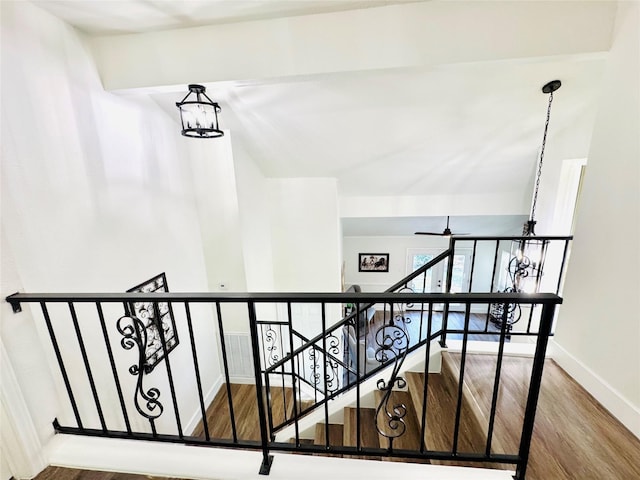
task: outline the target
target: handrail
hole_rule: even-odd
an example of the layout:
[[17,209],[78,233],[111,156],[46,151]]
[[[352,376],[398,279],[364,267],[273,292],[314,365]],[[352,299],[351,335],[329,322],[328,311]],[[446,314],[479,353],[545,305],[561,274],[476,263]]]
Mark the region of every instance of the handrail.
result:
[[[426,304],[433,303],[504,303],[509,304],[513,303],[530,304],[562,304],[562,298],[557,295],[549,293],[538,293],[534,294],[516,293],[465,293],[461,294],[451,293],[368,293],[352,294],[340,297],[352,303],[366,303],[374,299],[376,303],[422,303]],[[289,361],[291,356],[298,355],[308,347],[303,346],[296,349],[288,355],[267,369],[268,373]],[[328,329],[312,338],[309,342],[315,343],[321,340],[323,336],[343,326],[349,321],[345,318]],[[355,299],[364,300],[359,302]]]
[[367,302],[379,303],[392,302],[397,303],[425,299],[424,303],[431,301],[435,303],[459,303],[467,301],[471,303],[481,303],[496,300],[495,295],[500,295],[500,301],[516,301],[527,304],[556,303],[556,299],[561,299],[558,295],[547,293],[520,294],[516,293],[397,293],[390,292],[376,293],[369,292],[353,293],[346,294],[333,292],[317,293],[224,293],[196,292],[192,293],[177,292],[137,293],[132,292],[122,293],[15,293],[6,297],[6,301],[12,304],[45,302],[50,303],[66,303],[70,302],[87,303],[101,302],[114,303],[146,301],[156,302],[160,301],[202,303],[220,302],[225,303],[241,303],[249,301],[256,303],[275,303],[280,302],[303,303],[343,303],[347,302],[363,304]]
[[561,236],[556,235],[546,236],[537,236],[539,235],[531,236],[490,236],[452,235],[449,240],[456,241],[471,241],[475,240],[482,241],[495,241],[499,240],[510,241],[518,241],[535,240],[548,241],[569,240],[573,240],[573,235]]
[[[533,425],[546,345],[553,319],[555,306],[563,302],[557,294],[491,293],[281,293],[164,293],[16,293],[5,298],[16,309],[23,303],[39,303],[69,400],[66,409],[66,419],[54,420],[55,432],[112,438],[258,449],[262,451],[261,473],[268,473],[273,457],[271,451],[326,452],[362,455],[366,457],[385,456],[459,461],[466,459],[477,462],[500,462],[516,464],[519,472],[518,480],[523,480]],[[402,434],[391,436],[378,431],[389,439],[389,448],[366,448],[359,443],[354,447],[331,446],[327,435],[325,446],[307,446],[299,441],[299,418],[313,407],[304,407],[296,393],[297,380],[292,381],[293,416],[288,417],[287,404],[283,404],[285,422],[294,423],[296,444],[276,441],[269,405],[271,393],[268,373],[290,361],[295,376],[295,359],[291,356],[312,348],[327,335],[351,320],[347,316],[329,329],[325,328],[325,308],[323,304],[323,333],[314,337],[302,348],[295,349],[285,358],[264,371],[260,361],[260,341],[256,308],[260,302],[287,303],[289,307],[294,303],[324,303],[337,305],[348,302],[364,305],[368,303],[423,303],[428,306],[427,334],[410,342],[405,330],[406,343],[396,355],[396,360],[426,344],[424,354],[427,368],[431,341],[438,336],[444,326],[432,326],[432,309],[435,304],[463,303],[466,307],[463,342],[463,353],[470,335],[476,332],[468,326],[473,304],[510,303],[542,305],[539,329],[531,335],[538,337],[532,376],[522,428],[520,447],[517,455],[492,454],[489,449],[483,454],[458,452],[456,446],[444,451],[422,447],[420,451],[395,448],[392,439]],[[250,329],[252,364],[256,394],[251,401],[256,402],[260,441],[237,436],[234,429],[232,439],[226,439],[220,434],[211,435],[205,422],[208,408],[205,403],[197,353],[203,345],[194,333],[189,305],[198,302],[214,305],[217,315],[231,425],[236,423],[231,407],[233,403],[220,309],[222,303],[241,303],[247,306],[245,319]],[[168,339],[160,328],[160,339],[165,351],[163,366],[147,377],[144,367],[147,343],[146,325],[131,313],[127,303],[144,302],[155,304],[165,302],[174,308],[184,304],[184,316],[180,316],[185,353],[191,352],[202,421],[202,433],[183,431],[185,424],[179,415],[180,392],[174,388],[172,367],[188,365],[190,355],[170,356]],[[357,410],[360,406],[359,386],[363,380],[379,373],[395,358],[384,355],[379,360],[380,365],[363,371],[357,366],[355,376],[333,390],[328,389],[325,359],[321,359],[325,396],[315,404],[324,406],[325,424],[329,423],[328,405],[331,400],[349,388],[356,388]],[[114,385],[109,382],[110,397],[104,395],[105,386],[94,382],[97,357],[87,357],[84,336],[90,334],[104,339],[104,349],[96,349],[105,361],[100,365],[110,367]],[[117,344],[126,350],[136,348],[138,355],[127,356],[135,363],[126,370],[133,378],[122,376],[122,365],[114,360],[113,349]],[[388,397],[377,409],[379,416],[402,423],[403,409],[387,403]],[[401,382],[399,359],[389,380],[379,378],[378,387],[388,391]],[[69,358],[65,353],[79,349],[86,379],[82,375],[82,368],[67,368]],[[88,381],[92,395],[76,396],[73,391],[80,381]],[[76,335],[57,335],[55,331],[67,326],[70,317]],[[117,395],[123,418],[117,408],[103,409],[104,401],[112,401]],[[98,420],[91,418],[92,400],[102,428],[94,428]],[[400,323],[394,318],[384,327],[392,331]],[[500,333],[500,345],[505,345],[506,329],[503,323]],[[454,439],[460,431],[460,415],[456,414]],[[63,314],[64,308],[52,307],[49,303],[68,304],[68,313]],[[116,420],[124,420],[126,431],[121,427],[112,428]],[[129,421],[129,414],[142,421],[143,427]],[[90,314],[86,305],[95,302],[95,312]],[[121,338],[110,337],[106,325],[111,333],[116,329]],[[164,370],[169,386],[161,386]],[[107,317],[103,304],[112,304]],[[425,386],[422,396],[424,406],[428,390]],[[462,399],[460,390],[457,399],[459,412]],[[124,305],[126,312],[112,315]],[[360,431],[360,418],[358,414],[356,430]],[[135,387],[134,391],[125,390],[125,385]],[[281,397],[286,399],[283,382]],[[427,425],[423,411],[421,423]],[[277,373],[287,374],[286,367]],[[495,378],[501,375],[498,367]]]
[[[527,294],[520,291],[469,293],[415,293],[406,287],[408,283],[447,259],[447,290],[451,284],[451,270],[457,245],[472,242],[470,292],[477,244],[484,239],[496,243],[489,290],[504,289],[504,280],[497,280],[498,251],[514,253],[514,244],[506,245],[501,241],[527,241],[532,237],[451,236],[449,248],[381,293],[364,293],[352,286],[344,293],[245,293],[177,292],[145,293],[16,293],[5,298],[17,313],[23,303],[39,303],[69,399],[66,421],[54,421],[55,432],[108,437],[258,449],[262,450],[261,473],[268,473],[272,450],[317,453],[324,451],[354,455],[512,463],[517,465],[516,479],[524,480],[546,347],[553,323],[555,307],[563,302],[559,293],[572,236],[534,237],[540,241],[564,240],[564,252],[554,249],[552,259],[562,254],[556,293]],[[500,342],[498,355],[501,359],[505,342],[513,335],[526,335],[537,338],[532,374],[517,455],[492,454],[490,446],[499,382],[501,361],[497,363],[486,453],[461,453],[457,450],[464,366],[461,366],[453,448],[440,452],[422,445],[419,451],[394,448],[393,440],[402,433],[378,430],[389,442],[388,448],[366,448],[361,445],[359,436],[355,447],[331,446],[327,429],[325,446],[309,446],[299,441],[299,422],[302,416],[320,406],[324,407],[325,424],[329,422],[329,406],[333,399],[354,387],[359,410],[361,382],[379,375],[378,388],[386,392],[401,384],[401,363],[408,353],[422,349],[427,373],[432,340],[447,333],[462,335],[462,356],[464,360],[467,342],[475,335]],[[146,378],[146,368],[155,351],[149,353],[145,330],[148,325],[131,313],[130,305],[138,302],[152,303],[159,316],[159,303],[168,304],[169,310],[183,306],[181,338],[186,350],[191,352],[204,434],[184,432],[171,368],[188,361],[188,355],[170,355],[169,340],[177,342],[177,337],[167,338],[160,328],[160,341],[166,350],[163,359],[169,389],[158,387],[162,367]],[[234,321],[248,322],[260,433],[260,441],[248,440],[237,436],[225,341],[221,306],[246,306],[244,314],[239,314],[242,308],[229,309]],[[210,435],[206,421],[207,409],[203,393],[208,388],[200,374],[198,352],[201,346],[211,355],[211,344],[194,334],[190,309],[192,303],[212,306],[217,320],[218,342],[222,352],[224,380],[232,430],[232,440]],[[126,430],[110,430],[114,416],[102,408],[104,386],[94,382],[95,357],[87,355],[83,335],[102,335],[105,345],[103,352],[110,365],[117,396]],[[265,352],[267,345],[258,333],[260,325],[270,324],[288,326],[289,338],[285,356],[270,366],[260,360],[260,351]],[[322,331],[310,339],[293,328],[291,305],[322,303]],[[81,369],[67,369],[65,352],[78,350],[91,391],[84,406],[74,396],[74,384],[82,379]],[[138,351],[138,363],[130,366],[127,372],[135,378],[124,381],[112,350],[115,345]],[[256,305],[286,303],[289,321],[258,321]],[[525,330],[513,331],[507,321],[509,307],[518,308],[522,305],[542,306],[528,309],[529,323]],[[359,321],[363,312],[374,304],[384,304],[383,326],[362,325]],[[376,411],[381,418],[402,423],[403,409],[389,403],[388,394]],[[447,323],[450,303],[464,306],[464,325],[449,329]],[[295,425],[295,444],[276,441],[275,434],[283,425]],[[340,318],[326,317],[326,305],[333,304],[342,313],[345,302],[354,304],[353,312]],[[269,374],[282,375],[282,387],[274,385],[273,398],[283,402],[283,409],[271,408],[272,395]],[[304,404],[299,386],[308,385],[317,391],[313,405]],[[412,303],[418,306],[420,323],[412,326],[404,305]],[[484,328],[470,325],[470,318],[478,309],[486,309]],[[366,339],[375,349],[376,362],[363,362],[361,352],[368,352]],[[343,340],[342,359],[339,349],[329,351],[328,335]],[[97,420],[84,417],[86,408],[91,409],[91,396],[102,428],[96,429]],[[356,346],[345,341],[345,324],[355,328]],[[56,330],[67,326],[70,318],[75,335],[56,335]],[[315,376],[309,376],[305,358],[312,350],[315,354],[311,371]],[[143,419],[144,429],[129,422],[129,415],[139,415]],[[58,323],[66,302],[69,310],[66,321]],[[428,378],[424,378],[423,405],[426,409]],[[134,385],[132,397],[120,384]],[[427,422],[424,408],[421,419],[423,435]],[[178,436],[169,434],[174,418]],[[489,329],[489,321],[500,325],[499,331]],[[483,257],[484,267],[477,272],[491,271]],[[109,337],[114,328],[122,338]],[[394,345],[403,338],[407,342],[399,348]],[[357,414],[356,432],[360,432],[360,418]],[[92,315],[87,304],[96,304]],[[500,268],[504,269],[505,259],[502,254]],[[77,427],[68,424],[75,416]],[[480,280],[488,287],[487,275]],[[328,329],[326,323],[335,320]],[[285,396],[285,386],[291,390]],[[118,312],[124,306],[124,314]]]

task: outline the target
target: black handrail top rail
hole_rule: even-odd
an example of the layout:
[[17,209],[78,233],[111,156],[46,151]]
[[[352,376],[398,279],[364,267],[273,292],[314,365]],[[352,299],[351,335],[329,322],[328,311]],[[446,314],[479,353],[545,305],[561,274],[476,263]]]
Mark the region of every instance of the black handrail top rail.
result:
[[49,302],[53,303],[72,302],[82,303],[99,302],[109,303],[151,301],[187,302],[256,303],[278,302],[285,303],[316,303],[320,302],[331,303],[446,303],[510,303],[533,304],[562,304],[562,298],[553,293],[502,293],[498,292],[476,293],[376,293],[371,292],[353,293],[340,293],[334,292],[318,293],[314,292],[264,293],[237,292],[233,293],[193,292],[169,292],[147,293],[134,292],[120,293],[88,293],[16,293],[6,297],[6,301],[12,304],[23,302]]
[[573,240],[574,236],[573,235],[563,236],[556,235],[548,236],[537,236],[539,235],[531,236],[483,236],[461,235],[453,235],[449,238],[459,240],[471,240],[488,241],[503,240],[507,241],[546,240],[552,241],[557,240]]

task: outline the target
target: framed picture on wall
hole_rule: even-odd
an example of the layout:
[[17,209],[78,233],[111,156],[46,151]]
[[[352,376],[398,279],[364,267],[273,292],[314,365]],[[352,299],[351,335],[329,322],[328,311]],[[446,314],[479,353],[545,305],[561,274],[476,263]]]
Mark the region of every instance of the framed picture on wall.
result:
[[359,272],[389,272],[389,253],[359,253]]

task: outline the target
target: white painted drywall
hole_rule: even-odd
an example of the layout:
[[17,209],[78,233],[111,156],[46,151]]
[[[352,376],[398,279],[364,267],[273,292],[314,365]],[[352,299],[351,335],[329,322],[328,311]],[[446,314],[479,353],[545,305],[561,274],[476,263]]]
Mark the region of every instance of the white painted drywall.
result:
[[[347,236],[343,238],[343,247],[345,270],[345,283],[347,287],[354,284],[360,285],[364,292],[382,292],[403,278],[409,273],[406,268],[407,254],[410,249],[431,249],[437,254],[446,250],[449,246],[449,239],[445,237],[413,235],[409,236]],[[478,242],[473,277],[472,292],[487,292],[491,290],[491,282],[495,249],[495,242]],[[389,272],[359,272],[358,261],[360,253],[389,253]],[[472,249],[473,243],[461,241],[456,245],[456,252],[460,249]]]
[[240,221],[242,233],[242,247],[245,263],[247,290],[253,292],[269,292],[274,290],[271,229],[268,198],[268,182],[254,161],[242,147],[238,141],[234,146],[233,154],[237,181],[237,188],[238,202],[241,210]]
[[637,274],[640,263],[638,240],[640,236],[640,117],[640,5],[636,2],[620,2],[613,43],[608,62],[603,91],[593,134],[582,192],[578,206],[574,244],[564,291],[565,300],[558,319],[555,341],[560,346],[562,355],[558,357],[561,365],[580,381],[587,389],[636,434],[640,436],[640,280]]
[[[416,2],[405,4],[347,11],[136,34],[96,37],[92,42],[101,76],[107,89],[127,89],[152,86],[185,84],[197,79],[201,82],[268,78],[351,71],[364,71],[519,58],[564,55],[607,50],[610,38],[610,21],[614,8],[607,2],[587,2],[577,8],[570,2],[557,2],[551,15],[543,2],[481,2]],[[591,34],[579,36],[565,26],[570,23]],[[539,35],[539,25],[544,25],[545,35]],[[450,28],[453,21],[459,28]]]
[[[198,210],[201,198],[194,193],[192,172],[206,182],[203,172],[184,167],[194,158],[177,128],[177,123],[147,97],[118,97],[103,90],[84,39],[76,30],[28,2],[2,2],[2,12],[2,270],[2,295],[20,291],[123,291],[164,270],[172,291],[207,291],[206,258]],[[24,314],[14,315],[6,308],[2,309],[2,337],[41,441],[51,435],[51,421],[57,416],[63,424],[76,426],[41,314],[34,308],[33,321],[26,305]],[[124,428],[110,369],[94,306],[76,307],[97,389],[109,428]],[[85,426],[99,427],[96,410],[66,305],[49,307]],[[184,427],[199,409],[184,311],[178,305],[175,310],[181,344],[170,356],[178,395],[178,410]],[[194,305],[192,312],[205,394],[210,393],[220,375],[215,336],[210,309]],[[123,351],[115,324],[123,308],[105,305],[104,312],[132,424],[145,424],[131,405],[135,379],[126,370],[137,360],[134,351]],[[145,379],[145,388],[159,387],[165,411],[157,430],[176,432],[172,404],[163,363]],[[211,188],[204,202],[222,201],[220,189]],[[50,367],[55,387],[45,378]],[[211,152],[210,162],[220,153]]]
[[274,283],[276,290],[286,292],[340,292],[340,228],[338,215],[337,188],[335,179],[317,178],[269,179],[269,198],[274,270]]
[[[349,236],[343,238],[343,250],[345,269],[345,287],[356,284],[361,286],[363,292],[382,292],[406,276],[406,257],[408,248],[431,248],[441,252],[447,249],[449,244],[449,238],[424,236],[387,236],[371,237]],[[358,272],[359,253],[389,253],[389,272]]]

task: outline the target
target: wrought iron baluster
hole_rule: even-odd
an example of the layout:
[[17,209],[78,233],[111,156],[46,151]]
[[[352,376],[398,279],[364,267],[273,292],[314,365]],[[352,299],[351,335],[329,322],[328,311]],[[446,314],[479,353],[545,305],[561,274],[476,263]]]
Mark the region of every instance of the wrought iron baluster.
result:
[[410,340],[404,321],[397,321],[393,314],[393,307],[391,307],[391,315],[389,324],[385,324],[377,330],[375,338],[378,346],[375,353],[376,360],[382,364],[394,360],[393,368],[388,382],[380,378],[377,383],[377,388],[384,392],[382,399],[376,409],[376,428],[379,434],[389,439],[389,450],[393,451],[393,440],[405,434],[406,426],[404,419],[407,412],[405,404],[394,404],[391,400],[393,387],[404,388],[407,382],[399,373],[407,354]]
[[144,369],[146,360],[145,354],[148,340],[145,326],[137,317],[127,314],[118,319],[116,325],[118,331],[123,337],[120,342],[122,347],[126,350],[130,350],[135,347],[138,351],[138,363],[134,364],[129,367],[129,373],[134,376],[137,376],[136,387],[134,395],[134,404],[139,414],[149,420],[151,429],[154,436],[158,436],[155,425],[155,420],[161,416],[164,410],[162,403],[158,400],[160,396],[160,390],[154,386],[145,391],[143,384]]

